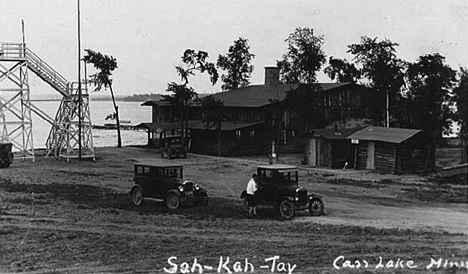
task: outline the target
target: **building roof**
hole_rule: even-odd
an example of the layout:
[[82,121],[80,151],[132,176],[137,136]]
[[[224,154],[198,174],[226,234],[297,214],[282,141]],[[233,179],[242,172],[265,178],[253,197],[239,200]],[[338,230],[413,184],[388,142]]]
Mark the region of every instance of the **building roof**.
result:
[[[213,94],[212,95],[215,99],[223,101],[225,106],[238,107],[259,107],[270,104],[276,101],[282,101],[286,97],[286,93],[291,90],[296,88],[301,84],[280,84],[278,85],[252,85],[242,88],[227,91]],[[329,91],[341,87],[349,85],[356,85],[353,83],[320,83],[321,91]],[[166,101],[147,101],[142,104],[142,106],[166,106],[170,104]]]
[[356,132],[362,129],[362,127],[356,127],[358,128],[340,129],[336,129],[338,130],[332,129],[314,129],[311,131],[315,134],[313,135],[318,135],[326,139],[334,140],[347,139],[347,137]]
[[379,127],[369,126],[347,137],[347,139],[354,139],[372,141],[379,141],[393,143],[401,143],[406,140],[421,132],[421,130],[413,129],[393,128]]
[[[221,131],[227,131],[236,130],[252,126],[259,125],[264,123],[263,121],[257,122],[244,122],[222,121]],[[166,123],[141,123],[136,126],[138,128],[143,128],[156,130],[157,129],[180,129],[180,122],[168,122]],[[204,122],[197,120],[190,120],[188,123],[188,129],[209,130],[216,130],[211,128],[206,128]]]
[[[258,125],[265,123],[263,121],[259,122],[241,122],[235,121],[237,122],[229,121],[223,121],[221,127],[221,131],[227,131],[238,130],[240,129]],[[208,130],[216,130],[212,128],[208,129],[203,122],[200,121],[200,123],[194,125],[189,129]]]

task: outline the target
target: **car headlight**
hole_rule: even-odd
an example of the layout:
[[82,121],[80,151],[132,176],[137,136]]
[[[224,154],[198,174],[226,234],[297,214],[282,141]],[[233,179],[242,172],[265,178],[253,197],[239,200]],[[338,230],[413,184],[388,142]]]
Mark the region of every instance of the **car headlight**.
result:
[[194,187],[194,189],[198,191],[199,189],[200,191],[200,186],[197,184],[195,184]]
[[184,190],[183,186],[179,186],[178,189],[180,192],[184,192]]

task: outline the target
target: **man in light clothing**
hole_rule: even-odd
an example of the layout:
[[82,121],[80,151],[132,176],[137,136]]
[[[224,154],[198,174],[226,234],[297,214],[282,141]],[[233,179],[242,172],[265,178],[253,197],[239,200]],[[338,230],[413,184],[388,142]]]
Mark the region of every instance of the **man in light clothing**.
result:
[[257,190],[257,174],[254,173],[249,181],[247,185],[246,191],[247,197],[247,201],[249,208],[249,215],[257,215],[256,208],[257,203],[256,200],[255,193]]

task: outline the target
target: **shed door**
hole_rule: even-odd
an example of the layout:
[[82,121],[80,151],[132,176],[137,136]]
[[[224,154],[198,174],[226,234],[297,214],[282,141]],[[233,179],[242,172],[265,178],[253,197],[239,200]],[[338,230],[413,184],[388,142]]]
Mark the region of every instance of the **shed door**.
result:
[[374,159],[375,143],[371,141],[370,140],[367,144],[367,156],[366,169],[370,169],[373,170],[374,168]]

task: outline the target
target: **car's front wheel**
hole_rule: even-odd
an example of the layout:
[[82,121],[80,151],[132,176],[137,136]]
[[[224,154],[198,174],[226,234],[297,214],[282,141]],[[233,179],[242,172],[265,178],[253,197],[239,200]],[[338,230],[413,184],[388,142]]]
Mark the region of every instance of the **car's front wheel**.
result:
[[323,201],[319,198],[313,198],[313,199],[309,201],[308,209],[311,216],[319,216],[323,214],[324,209],[324,205]]
[[279,208],[279,212],[282,218],[289,220],[293,218],[295,214],[295,207],[293,203],[291,201],[287,200],[283,200],[280,204]]
[[132,198],[134,205],[139,206],[142,204],[143,200],[143,194],[141,189],[139,188],[135,188],[132,192]]
[[166,198],[165,203],[166,201],[166,207],[171,210],[175,210],[179,208],[180,204],[180,200],[178,196],[177,195],[173,193],[169,193]]

